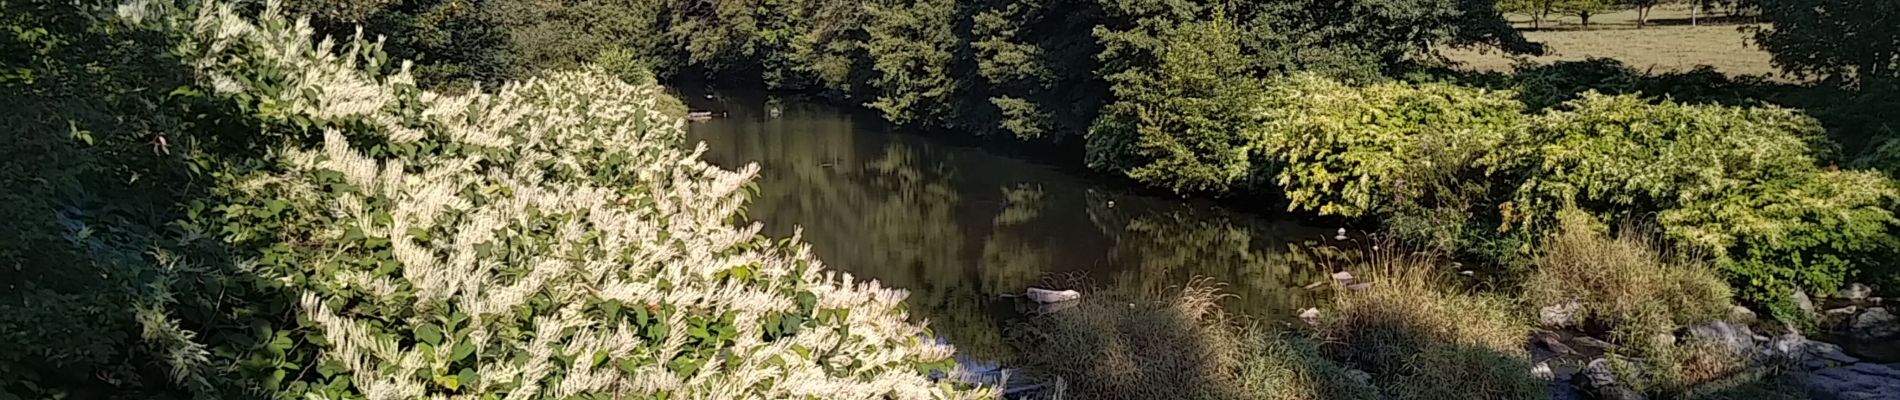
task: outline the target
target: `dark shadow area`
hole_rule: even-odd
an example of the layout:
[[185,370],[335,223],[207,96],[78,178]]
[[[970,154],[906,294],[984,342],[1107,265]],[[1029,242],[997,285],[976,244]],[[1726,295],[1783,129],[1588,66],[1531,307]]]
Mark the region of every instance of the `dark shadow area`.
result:
[[0,235],[0,335],[0,386],[0,398],[242,398],[281,386],[296,378],[299,367],[313,364],[308,344],[290,343],[287,333],[295,324],[288,296],[277,282],[260,276],[247,264],[259,251],[226,243],[215,205],[214,173],[233,168],[252,168],[263,155],[264,129],[247,120],[233,104],[196,93],[190,69],[168,55],[174,44],[162,35],[101,20],[117,2],[1,2],[0,25],[20,34],[0,38],[0,129],[7,139],[0,142]]

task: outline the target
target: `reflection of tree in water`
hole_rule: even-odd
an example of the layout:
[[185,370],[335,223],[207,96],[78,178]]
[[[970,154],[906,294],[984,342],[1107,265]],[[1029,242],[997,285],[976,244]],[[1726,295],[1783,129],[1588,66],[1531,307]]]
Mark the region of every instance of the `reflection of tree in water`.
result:
[[[1114,239],[1109,258],[1117,269],[1109,280],[1110,289],[1134,293],[1160,293],[1178,288],[1196,277],[1207,277],[1226,285],[1224,291],[1235,296],[1223,305],[1231,312],[1266,318],[1285,316],[1305,299],[1301,284],[1324,278],[1323,261],[1329,253],[1312,251],[1306,239],[1320,239],[1320,230],[1283,223],[1269,223],[1261,219],[1220,210],[1189,207],[1153,207],[1127,206],[1135,198],[1092,192],[1089,197],[1089,217],[1104,234]],[[1121,207],[1112,206],[1119,200]]]
[[966,356],[1001,361],[1012,360],[997,317],[1008,308],[1001,295],[1020,292],[1052,272],[1086,272],[1098,285],[1147,291],[1179,286],[1200,275],[1229,284],[1231,311],[1259,315],[1284,314],[1302,284],[1318,277],[1315,258],[1303,251],[1289,251],[1288,238],[1320,239],[1321,231],[1163,199],[1108,193],[1075,176],[977,152],[931,145],[915,137],[854,130],[875,128],[832,110],[787,103],[780,119],[746,114],[694,125],[695,134],[711,142],[706,158],[728,166],[755,161],[762,163],[758,194],[748,208],[752,216],[765,222],[768,236],[784,237],[800,226],[819,257],[837,269],[912,292],[907,303],[915,317],[929,320],[933,331],[955,344]]
[[[987,259],[993,251],[987,242],[982,249],[986,261],[977,263],[958,213],[971,213],[951,180],[958,172],[951,156],[887,137],[865,137],[852,131],[860,127],[843,114],[800,112],[810,110],[786,110],[780,119],[725,126],[708,123],[708,128],[729,128],[734,131],[714,132],[708,158],[721,161],[760,161],[764,168],[757,182],[761,191],[749,208],[751,215],[766,222],[769,235],[784,237],[799,225],[819,256],[835,268],[911,292],[907,302],[914,316],[929,320],[932,330],[972,356],[1004,358],[990,349],[1002,349],[996,322],[987,311],[989,303],[1004,291],[1020,290],[1024,282],[1004,288],[980,283],[1011,284],[1003,281],[973,279],[981,265],[997,264]],[[1015,213],[1033,215],[1035,210],[1022,209]]]

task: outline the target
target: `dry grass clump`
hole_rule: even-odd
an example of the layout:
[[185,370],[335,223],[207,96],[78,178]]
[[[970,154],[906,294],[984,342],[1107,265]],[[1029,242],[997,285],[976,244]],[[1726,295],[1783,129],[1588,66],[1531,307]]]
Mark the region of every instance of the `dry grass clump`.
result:
[[1527,281],[1524,299],[1533,312],[1541,308],[1575,301],[1583,306],[1584,316],[1593,325],[1611,330],[1613,340],[1644,348],[1653,347],[1650,338],[1671,333],[1679,326],[1721,319],[1732,309],[1732,291],[1708,265],[1700,262],[1671,259],[1658,250],[1658,245],[1645,234],[1624,234],[1611,237],[1587,215],[1573,211],[1564,211],[1559,233],[1548,242],[1536,262],[1537,269]]
[[1062,398],[1085,399],[1195,399],[1276,400],[1375,399],[1373,388],[1352,380],[1346,369],[1319,356],[1318,346],[1295,335],[1272,330],[1236,327],[1215,303],[1224,296],[1205,280],[1196,280],[1177,292],[1149,294],[1092,293],[1071,308],[1032,319],[1016,327],[1011,336],[1015,344],[1024,348],[1022,366],[1042,374],[1045,381],[1061,381]]
[[1240,364],[1240,341],[1216,303],[1220,296],[1213,286],[1196,282],[1173,294],[1153,298],[1106,293],[1091,293],[1072,308],[1028,320],[1011,333],[1016,344],[1023,347],[1024,367],[1061,378],[1075,398],[1104,399],[1221,398],[1219,391],[1229,385],[1230,371]]
[[1375,284],[1365,291],[1345,292],[1335,298],[1333,313],[1322,318],[1317,328],[1330,356],[1371,373],[1373,383],[1394,399],[1527,399],[1544,397],[1544,384],[1530,375],[1529,356],[1522,346],[1530,328],[1519,320],[1505,299],[1456,291],[1436,273],[1430,259],[1421,257],[1378,257],[1356,272]]

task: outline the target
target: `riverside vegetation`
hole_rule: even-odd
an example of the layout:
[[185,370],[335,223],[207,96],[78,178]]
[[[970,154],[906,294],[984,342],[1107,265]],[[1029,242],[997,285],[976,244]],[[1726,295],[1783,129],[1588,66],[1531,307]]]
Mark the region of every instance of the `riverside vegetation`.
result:
[[[1436,255],[1389,254],[1342,266],[1376,284],[1363,290],[1339,290],[1310,328],[1284,329],[1221,311],[1216,290],[1199,282],[1175,292],[1106,293],[1012,332],[1028,366],[1059,378],[1079,398],[1140,398],[1159,393],[1202,398],[1542,398],[1524,343],[1538,309],[1573,302],[1629,356],[1653,361],[1618,369],[1636,391],[1665,396],[1756,396],[1786,392],[1777,379],[1731,380],[1750,358],[1701,343],[1653,340],[1684,325],[1723,319],[1736,299],[1799,327],[1810,323],[1791,294],[1831,292],[1854,280],[1896,288],[1896,132],[1882,117],[1895,102],[1896,41],[1846,34],[1809,0],[1761,0],[1765,19],[1791,22],[1758,34],[1782,68],[1828,79],[1801,88],[1696,72],[1649,77],[1605,61],[1522,67],[1513,74],[1447,74],[1434,67],[1431,49],[1454,44],[1536,53],[1485,1],[1213,2],[1113,1],[684,1],[476,2],[104,3],[1,0],[6,68],[0,86],[14,114],[6,116],[4,215],[20,237],[0,243],[10,287],[0,302],[0,340],[15,351],[0,356],[0,395],[37,398],[307,397],[312,398],[946,398],[994,396],[992,389],[930,379],[952,369],[951,350],[907,318],[900,291],[826,272],[797,239],[771,240],[739,224],[753,169],[718,170],[679,146],[683,106],[662,92],[654,78],[698,75],[862,104],[897,124],[1023,140],[1069,150],[1090,168],[1178,194],[1220,196],[1381,225],[1400,244]],[[1484,279],[1458,278],[1446,257],[1484,269]],[[1900,26],[1887,16],[1849,24]]]

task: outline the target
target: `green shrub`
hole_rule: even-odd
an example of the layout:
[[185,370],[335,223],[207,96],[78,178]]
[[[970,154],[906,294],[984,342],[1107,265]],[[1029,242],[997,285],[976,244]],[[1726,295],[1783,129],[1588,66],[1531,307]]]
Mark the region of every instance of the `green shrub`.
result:
[[1412,203],[1464,203],[1464,181],[1482,179],[1474,175],[1476,162],[1524,121],[1523,110],[1510,93],[1439,84],[1386,83],[1355,87],[1312,75],[1297,75],[1272,81],[1264,109],[1267,123],[1260,129],[1262,157],[1274,161],[1274,178],[1295,209],[1313,210],[1326,215],[1356,216],[1393,210],[1394,205]]
[[1845,277],[1891,251],[1888,234],[1895,221],[1890,211],[1896,194],[1891,182],[1871,172],[1822,171],[1815,156],[1824,146],[1819,126],[1811,119],[1785,109],[1769,107],[1750,108],[1647,102],[1636,97],[1590,95],[1565,105],[1568,110],[1540,116],[1487,159],[1497,175],[1522,179],[1512,199],[1501,208],[1510,228],[1549,233],[1561,208],[1578,207],[1612,222],[1656,218],[1666,238],[1683,247],[1708,254],[1755,300],[1767,301],[1796,284],[1822,292],[1833,291]]
[[1373,286],[1365,291],[1345,291],[1334,297],[1331,311],[1321,317],[1317,329],[1331,357],[1371,373],[1373,383],[1395,399],[1532,399],[1544,397],[1544,383],[1530,375],[1530,359],[1522,344],[1530,331],[1504,299],[1483,295],[1459,293],[1439,278],[1440,268],[1419,257],[1383,256],[1352,270]]
[[824,271],[802,243],[764,239],[754,227],[736,226],[756,165],[730,172],[704,163],[681,146],[683,121],[664,112],[662,89],[652,82],[629,83],[594,68],[554,73],[487,93],[448,95],[417,89],[405,63],[391,67],[376,45],[357,39],[340,47],[312,41],[310,28],[285,20],[271,4],[253,25],[227,4],[207,3],[188,26],[181,48],[215,95],[237,101],[285,140],[262,164],[217,174],[224,239],[256,249],[256,271],[296,294],[301,328],[284,340],[313,345],[319,360],[287,365],[299,381],[293,390],[320,397],[418,398],[423,397],[719,397],[932,398],[965,395],[955,388],[931,382],[923,374],[946,367],[951,349],[930,339],[902,311],[903,292]]

